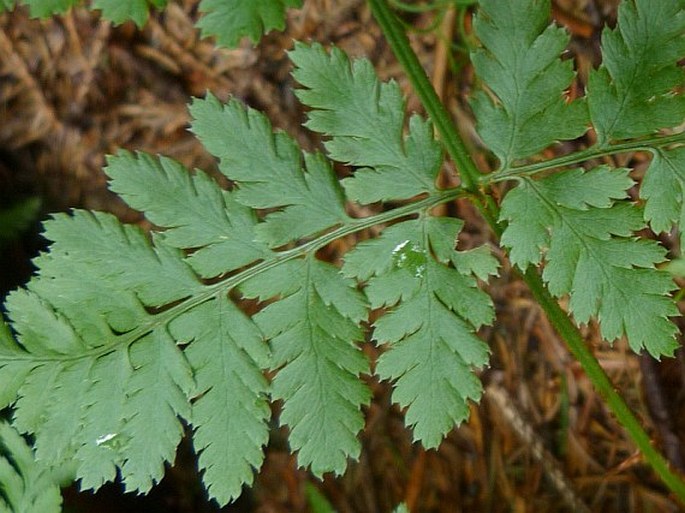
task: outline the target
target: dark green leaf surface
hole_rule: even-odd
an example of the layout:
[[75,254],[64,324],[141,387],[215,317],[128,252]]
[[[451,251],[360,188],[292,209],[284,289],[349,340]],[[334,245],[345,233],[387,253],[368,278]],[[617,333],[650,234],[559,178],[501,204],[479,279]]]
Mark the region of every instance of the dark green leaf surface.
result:
[[63,13],[73,6],[78,4],[80,0],[21,0],[21,4],[29,6],[29,10],[32,17],[47,17],[53,14]]
[[[201,31],[203,37],[215,37],[218,46],[235,48],[245,36],[256,44],[262,36],[272,30],[283,30],[285,26],[286,9],[302,7],[302,0],[201,0],[199,10],[203,14],[196,25]],[[164,8],[168,0],[93,0],[91,5],[93,9],[101,10],[104,18],[116,24],[120,24],[130,20],[134,21],[138,27],[143,27],[149,16],[150,8]],[[62,14],[72,7],[80,4],[82,0],[20,0],[21,4],[28,6],[32,17],[46,18],[54,14]],[[14,8],[17,4],[16,0],[0,0],[0,8],[7,10]]]
[[129,20],[134,21],[138,27],[143,27],[147,21],[149,14],[150,7],[163,8],[167,2],[166,0],[93,0],[92,4],[92,8],[101,10],[104,18],[111,21],[116,24],[121,24]]

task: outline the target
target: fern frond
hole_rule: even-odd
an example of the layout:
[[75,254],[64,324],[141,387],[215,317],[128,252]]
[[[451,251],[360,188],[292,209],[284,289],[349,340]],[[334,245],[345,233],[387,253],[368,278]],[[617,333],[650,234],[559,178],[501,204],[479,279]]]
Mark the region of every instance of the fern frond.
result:
[[[262,35],[274,30],[284,30],[286,8],[300,8],[303,0],[201,0],[199,10],[203,14],[196,25],[201,31],[203,37],[215,37],[217,45],[230,48],[236,47],[242,38],[246,37],[256,44]],[[116,24],[120,24],[131,20],[139,27],[145,26],[151,8],[161,9],[166,6],[168,0],[92,0],[92,9],[101,10],[104,18]],[[60,14],[81,3],[81,0],[18,0],[0,0],[0,8],[7,10],[14,8],[17,4],[28,5],[31,17],[45,18],[55,14]]]
[[295,49],[289,55],[296,67],[292,76],[306,88],[297,90],[298,99],[313,109],[308,115],[307,128],[331,137],[324,143],[330,158],[359,168],[352,177],[344,179],[342,183],[350,199],[365,204],[381,201],[405,199],[424,193],[437,192],[436,179],[442,161],[440,147],[434,139],[430,123],[415,115],[410,118],[408,134],[404,138],[405,103],[398,85],[394,81],[380,83],[370,62],[365,59],[357,59],[352,64],[342,50],[333,48],[329,54],[319,45],[296,44]]
[[[460,220],[426,216],[418,220],[402,222],[387,228],[379,238],[360,244],[346,256],[343,270],[345,274],[367,282],[366,293],[373,308],[391,308],[374,325],[374,339],[382,344],[389,343],[391,348],[379,359],[376,371],[380,378],[394,380],[393,400],[406,410],[406,423],[414,428],[414,438],[429,448],[437,447],[445,434],[456,424],[460,424],[469,414],[468,400],[478,401],[482,392],[480,381],[473,373],[473,367],[483,367],[488,361],[489,351],[486,344],[476,337],[475,330],[494,319],[494,311],[489,296],[480,290],[468,271],[464,273],[447,265],[459,262],[459,255],[452,245],[463,224]],[[497,263],[488,265],[493,271]]]
[[507,168],[513,161],[533,155],[556,141],[577,138],[586,131],[588,122],[587,106],[581,99],[568,103],[563,95],[574,77],[571,61],[562,61],[560,57],[570,38],[563,28],[549,25],[550,0],[484,0],[479,3],[479,10],[474,22],[474,30],[483,47],[472,52],[471,58],[478,76],[493,94],[495,98],[482,91],[473,96],[472,104],[478,123],[478,132],[488,148],[500,159],[500,168]]
[[268,442],[270,410],[265,399],[268,391],[268,384],[261,371],[269,365],[269,352],[257,327],[225,296],[217,295],[214,300],[201,305],[170,323],[170,331],[176,340],[192,342],[185,353],[195,373],[197,395],[192,407],[190,422],[196,427],[193,437],[196,450],[200,453],[199,465],[210,496],[222,504],[229,502],[240,495],[242,486],[252,482],[252,469],[261,467],[263,459],[262,448]]
[[[478,400],[481,392],[480,383],[471,371],[473,367],[482,367],[488,360],[488,347],[475,336],[474,330],[493,319],[492,306],[488,296],[478,289],[471,274],[475,267],[486,274],[497,268],[489,254],[473,253],[460,260],[452,245],[463,224],[456,220],[439,220],[425,215],[420,221],[408,221],[389,227],[379,239],[361,244],[345,256],[344,275],[368,282],[364,290],[373,308],[396,307],[375,323],[374,339],[381,343],[390,343],[393,347],[379,360],[376,371],[381,378],[395,381],[394,400],[407,410],[406,423],[414,429],[415,438],[428,447],[436,447],[446,432],[468,416],[467,399]],[[430,124],[415,115],[410,119],[407,136],[403,137],[404,105],[397,83],[379,83],[369,62],[363,59],[351,62],[343,52],[334,49],[328,54],[320,45],[298,45],[290,55],[296,66],[293,76],[307,89],[298,91],[298,97],[311,108],[306,127],[331,137],[324,145],[333,159],[364,168],[342,182],[350,198],[363,203],[392,199],[406,199],[423,193],[434,194],[438,192],[436,181],[441,159],[439,147],[433,137]],[[445,264],[458,262],[464,274]],[[467,258],[475,256],[471,267]]]
[[273,133],[268,119],[262,114],[252,109],[246,109],[235,99],[225,105],[221,105],[211,94],[206,100],[195,100],[189,109],[194,118],[192,129],[208,150],[220,160],[220,170],[229,178],[239,184],[235,195],[238,202],[255,209],[279,209],[269,214],[257,228],[258,238],[272,247],[277,247],[289,242],[350,221],[344,209],[344,196],[330,165],[320,154],[303,154],[290,136],[281,132]]
[[[424,193],[429,197],[370,219],[351,219],[346,212],[345,192],[334,175],[331,162],[319,153],[304,153],[287,134],[273,131],[266,117],[232,99],[225,106],[212,96],[192,103],[192,130],[219,162],[219,170],[232,181],[233,189],[227,192],[200,170],[192,173],[170,159],[123,152],[107,159],[111,188],[131,206],[143,212],[154,225],[149,239],[139,228],[120,224],[112,215],[79,211],[45,222],[45,234],[53,245],[35,261],[38,271],[25,290],[13,291],[6,304],[17,342],[7,338],[0,346],[0,399],[3,406],[14,404],[16,428],[35,436],[37,457],[46,464],[75,461],[77,477],[85,488],[95,488],[120,476],[128,491],[146,491],[159,480],[182,435],[182,420],[191,425],[204,481],[211,497],[223,504],[235,499],[262,463],[270,413],[267,396],[284,401],[280,421],[290,428],[290,445],[298,454],[298,463],[318,474],[341,471],[361,452],[357,435],[365,423],[361,409],[372,397],[360,375],[369,373],[369,363],[357,344],[365,339],[361,325],[368,317],[369,304],[353,277],[369,282],[366,291],[374,306],[389,305],[393,311],[377,323],[376,339],[396,345],[380,362],[381,377],[397,380],[395,400],[408,407],[407,420],[418,438],[435,447],[453,424],[466,418],[466,400],[479,398],[481,388],[471,370],[487,363],[488,350],[473,331],[492,319],[492,304],[476,285],[474,275],[484,279],[496,271],[496,261],[481,249],[458,253],[452,247],[462,222],[427,217],[425,210],[457,194],[435,186],[440,154],[429,124],[414,116],[404,137],[404,104],[395,85],[381,85],[366,61],[351,63],[336,50],[330,57],[322,48],[297,46],[298,73],[308,87],[306,98],[314,103],[311,117],[328,136],[335,157],[365,167],[348,190],[362,190],[382,184],[379,198],[405,199]],[[336,266],[317,260],[315,252],[332,240],[377,224],[419,213],[423,217],[388,228],[388,234],[403,226],[413,244],[398,268],[405,274],[415,256],[423,261],[425,275],[398,284],[403,275],[378,267],[342,274]],[[318,90],[345,75],[358,91],[385,91],[355,107],[344,97],[337,103]],[[373,130],[335,132],[320,121],[326,116],[342,120],[352,108],[368,108]],[[232,300],[237,295],[258,301],[260,310],[249,319]],[[433,376],[437,379],[414,397],[410,384]],[[351,263],[370,250],[360,250],[347,256]],[[270,385],[262,374],[265,369],[275,373]],[[437,322],[423,324],[423,315],[431,315]],[[410,286],[403,298],[395,289]],[[393,260],[392,250],[378,257]],[[404,327],[413,318],[417,329]]]
[[[28,291],[14,291],[7,299],[8,312],[20,344],[3,357],[3,368],[34,366],[18,391],[14,424],[22,431],[34,433],[36,437],[36,452],[39,459],[54,465],[78,455],[89,454],[81,448],[87,445],[106,462],[96,467],[106,474],[78,474],[83,480],[96,486],[113,477],[113,466],[124,464],[124,481],[129,489],[146,491],[163,476],[163,464],[172,457],[183,432],[177,416],[189,417],[187,397],[193,388],[190,368],[176,345],[172,343],[163,326],[154,326],[154,316],[145,311],[144,306],[159,306],[182,299],[203,286],[172,250],[162,247],[156,252],[137,228],[121,225],[110,215],[75,212],[72,217],[61,215],[46,223],[46,235],[54,241],[52,251],[36,260],[41,274],[30,282]],[[115,374],[128,377],[123,383],[111,380],[110,373],[118,368]],[[137,443],[145,443],[145,461],[139,460]],[[115,414],[100,417],[103,404]],[[136,425],[142,427],[140,436],[129,431]],[[90,462],[82,461],[82,469],[92,469]]]
[[271,253],[265,245],[255,241],[254,232],[257,219],[253,211],[237,202],[234,194],[221,189],[206,173],[198,172],[191,174],[183,166],[171,159],[162,157],[158,159],[148,155],[120,151],[116,156],[107,158],[108,165],[105,170],[111,179],[110,189],[120,195],[131,207],[144,212],[151,222],[166,229],[159,235],[166,245],[176,248],[197,248],[185,258],[187,262],[201,277],[210,278],[240,268],[260,259],[269,257]]
[[[30,13],[32,17],[48,17],[52,15],[65,12],[73,6],[78,4],[80,0],[21,0],[21,4],[29,6]],[[17,0],[10,0],[7,6],[9,8],[15,7]]]
[[685,95],[672,93],[685,83],[685,71],[677,64],[685,55],[685,3],[681,0],[665,0],[656,2],[649,0],[626,0],[619,5],[618,23],[614,29],[605,28],[602,35],[602,66],[590,74],[587,93],[591,118],[601,146],[615,140],[647,135],[663,128],[680,125],[685,117]]
[[59,488],[54,476],[47,470],[36,463],[33,453],[24,440],[12,427],[5,422],[0,422],[0,513],[30,513],[34,512],[49,513],[60,513],[62,501]]
[[626,190],[633,185],[626,169],[614,170],[602,165],[587,172],[577,169],[560,172],[539,180],[521,178],[518,186],[507,194],[502,204],[501,217],[509,223],[502,237],[502,243],[511,249],[511,261],[522,269],[531,264],[538,264],[544,254],[546,262],[543,277],[556,297],[570,293],[570,309],[579,323],[587,323],[593,315],[599,319],[602,336],[611,341],[625,334],[631,347],[637,352],[644,348],[654,356],[671,355],[678,345],[674,338],[677,328],[667,317],[677,315],[678,311],[668,295],[674,286],[667,272],[655,269],[655,264],[665,260],[665,250],[653,241],[636,239],[632,234],[644,226],[640,209],[625,201],[616,201],[627,197]]
[[[195,426],[200,460],[211,495],[224,503],[238,496],[242,484],[252,479],[251,465],[259,466],[267,432],[266,384],[254,359],[260,354],[261,337],[257,328],[238,313],[197,279],[176,250],[162,244],[152,247],[138,229],[120,225],[112,216],[75,212],[72,217],[60,216],[46,224],[46,235],[54,240],[51,252],[38,259],[40,275],[29,284],[30,292],[15,291],[6,303],[21,346],[11,346],[0,357],[4,373],[27,374],[18,391],[14,423],[20,430],[35,433],[37,457],[51,465],[75,457],[82,486],[96,488],[115,477],[117,466],[128,490],[146,491],[163,476],[163,464],[172,460],[182,434],[181,417]],[[214,412],[208,413],[208,406],[217,406],[217,400],[234,421],[245,420],[232,431],[228,446],[224,429],[217,428]],[[236,372],[247,380],[251,374],[261,377],[247,389],[236,382]],[[183,306],[154,315],[144,309],[178,303]],[[215,466],[228,464],[231,471],[216,477]],[[226,336],[225,321],[237,326],[232,338]],[[143,169],[148,161],[123,158]],[[185,355],[176,344],[190,342]],[[256,427],[247,437],[239,432],[247,427]],[[185,305],[182,300],[192,296],[197,304]],[[231,460],[225,459],[227,448],[232,450]],[[243,338],[251,331],[252,339]]]
[[[645,199],[644,217],[656,233],[669,231],[675,227],[685,227],[685,147],[671,149],[658,149],[653,152],[653,158],[643,180],[640,191],[640,196]],[[685,252],[685,239],[681,232],[680,241],[680,249],[681,253]]]
[[138,27],[143,27],[147,21],[151,7],[160,9],[166,6],[168,0],[93,0],[91,8],[101,10],[104,18],[111,21],[115,24],[121,24],[131,19]]
[[254,320],[267,338],[272,341],[273,369],[280,369],[272,384],[272,397],[285,401],[281,421],[290,427],[290,446],[298,452],[298,464],[311,468],[314,474],[320,476],[329,471],[340,474],[345,470],[348,457],[358,458],[361,447],[356,436],[365,423],[359,406],[369,403],[371,395],[368,387],[359,380],[360,374],[369,372],[368,362],[355,343],[363,340],[363,334],[358,325],[367,316],[367,309],[362,295],[356,290],[353,281],[342,278],[335,267],[310,257],[286,262],[251,279],[240,287],[245,297],[264,300],[280,294],[280,300],[269,305],[255,316]]
[[285,23],[285,12],[287,8],[296,8],[302,6],[302,0],[201,0],[199,10],[205,15],[197,22],[197,27],[201,29],[203,37],[214,36],[219,46],[236,47],[242,37],[248,37],[253,43],[257,43],[262,35],[273,30],[283,30]]

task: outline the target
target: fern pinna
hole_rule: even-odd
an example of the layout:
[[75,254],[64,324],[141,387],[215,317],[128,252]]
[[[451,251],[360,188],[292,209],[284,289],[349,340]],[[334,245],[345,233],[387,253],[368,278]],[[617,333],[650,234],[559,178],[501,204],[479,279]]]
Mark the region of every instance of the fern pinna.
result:
[[[122,151],[107,160],[111,189],[155,225],[149,235],[106,214],[81,211],[56,215],[44,224],[51,250],[35,260],[38,271],[26,288],[10,294],[5,304],[14,336],[0,336],[0,406],[13,406],[13,428],[35,436],[35,458],[45,469],[73,462],[75,478],[88,490],[119,477],[129,491],[145,492],[162,477],[164,464],[172,460],[186,422],[190,427],[208,494],[222,505],[236,498],[262,463],[269,432],[270,399],[284,402],[279,421],[288,427],[299,464],[316,474],[339,473],[361,452],[357,435],[364,425],[363,408],[372,398],[365,380],[372,366],[360,348],[370,310],[377,312],[369,337],[386,349],[374,366],[376,375],[393,383],[393,401],[405,410],[406,423],[424,447],[436,448],[446,433],[469,416],[469,401],[478,401],[483,389],[474,371],[488,365],[488,348],[475,331],[494,320],[493,302],[479,287],[499,266],[486,247],[455,251],[463,221],[432,215],[435,205],[476,194],[468,188],[439,189],[436,180],[444,159],[430,123],[415,114],[406,119],[404,99],[396,82],[380,83],[367,59],[351,61],[340,50],[297,44],[291,54],[299,99],[310,108],[306,127],[323,135],[326,154],[303,152],[288,134],[273,131],[266,117],[233,99],[224,104],[211,95],[191,103],[192,129],[234,186],[228,191],[202,171],[191,172],[171,159]],[[668,356],[676,348],[671,279],[656,266],[665,259],[665,250],[654,241],[634,236],[649,222],[656,232],[673,228],[683,216],[683,136],[652,136],[656,130],[680,124],[685,115],[679,59],[685,55],[685,4],[679,0],[623,2],[616,28],[603,31],[603,65],[589,75],[587,98],[571,100],[564,95],[574,77],[570,62],[559,59],[569,40],[565,30],[549,23],[549,0],[483,0],[473,24],[481,45],[472,54],[473,65],[485,88],[471,99],[480,137],[499,161],[498,169],[479,178],[482,191],[504,180],[516,184],[502,200],[500,221],[511,262],[523,271],[544,261],[543,278],[555,296],[570,296],[569,309],[579,324],[596,318],[607,341],[625,336],[633,349]],[[655,156],[641,191],[645,209],[626,195],[634,183],[626,169],[590,165],[585,169],[569,166],[626,149],[647,149]],[[345,254],[340,268],[317,259],[316,252],[330,242],[375,225],[384,225],[382,233]],[[598,143],[580,154],[530,164],[525,161],[556,141],[581,137],[591,125]],[[366,218],[350,218],[346,203],[392,203],[394,208]],[[354,167],[354,175],[339,181],[332,170],[332,160]],[[236,305],[234,298],[256,300],[260,309],[250,317]],[[647,66],[651,80],[636,80]]]
[[[242,38],[246,37],[256,44],[263,34],[275,29],[282,30],[285,25],[285,13],[287,8],[300,8],[303,0],[201,0],[198,8],[201,15],[195,26],[200,29],[202,37],[214,37],[217,46],[233,48],[237,46]],[[139,27],[145,26],[151,8],[162,9],[167,5],[168,0],[94,0],[85,3],[93,9],[100,11],[103,18],[116,24],[132,21]],[[63,13],[83,3],[81,0],[0,0],[0,11],[14,9],[18,4],[27,6],[32,17],[46,18],[53,14]]]

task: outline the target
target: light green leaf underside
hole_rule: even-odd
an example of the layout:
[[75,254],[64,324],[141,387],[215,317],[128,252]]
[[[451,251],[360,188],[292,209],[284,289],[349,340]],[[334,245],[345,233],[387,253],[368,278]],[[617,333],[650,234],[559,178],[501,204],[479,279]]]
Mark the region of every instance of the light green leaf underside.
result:
[[285,400],[280,422],[290,427],[290,447],[298,452],[298,462],[302,467],[309,466],[315,475],[320,476],[329,471],[339,474],[345,470],[348,458],[358,458],[361,446],[356,436],[365,423],[359,407],[370,402],[371,392],[360,379],[360,374],[369,372],[368,361],[356,344],[364,338],[358,323],[368,315],[364,299],[356,289],[353,281],[342,277],[336,268],[312,257],[300,260],[288,261],[248,281],[240,287],[246,297],[264,300],[279,294],[281,299],[268,305],[253,318],[271,343],[273,354],[272,367],[279,370],[271,385],[273,398]]
[[[646,173],[641,186],[640,195],[645,201],[644,216],[656,233],[669,231],[674,228],[685,226],[685,147],[670,150],[659,149],[654,152],[652,161]],[[680,243],[681,255],[685,250],[685,239],[681,232]]]
[[[272,384],[272,397],[285,400],[280,422],[290,426],[290,446],[298,452],[298,462],[318,475],[328,471],[342,473],[348,458],[358,456],[360,448],[356,435],[363,426],[363,418],[359,409],[370,397],[368,389],[359,379],[360,374],[368,371],[368,364],[355,343],[364,339],[358,325],[366,316],[366,306],[352,283],[342,279],[334,268],[310,258],[279,265],[243,284],[240,291],[247,297],[256,297],[263,301],[280,297],[253,317],[273,348],[272,368],[279,370]],[[344,208],[344,196],[330,165],[320,154],[303,154],[293,140],[284,133],[274,133],[266,117],[234,100],[223,106],[211,94],[207,99],[194,101],[190,109],[194,119],[192,128],[209,151],[220,159],[220,170],[238,185],[235,194],[237,201],[252,208],[279,210],[267,214],[256,229],[257,237],[273,248],[351,221]]]
[[292,138],[283,132],[273,133],[270,122],[264,115],[233,100],[224,106],[210,93],[205,100],[195,99],[190,108],[193,117],[192,130],[211,153],[220,159],[220,170],[229,178],[239,183],[235,198],[243,204],[256,209],[280,209],[275,212],[268,214],[258,228],[259,238],[272,247],[277,247],[296,239],[314,234],[335,225],[345,223],[350,220],[345,211],[343,194],[328,161],[318,154],[303,154]]
[[0,513],[28,513],[32,512],[49,513],[60,513],[62,501],[58,484],[52,474],[34,460],[34,455],[22,437],[10,425],[3,421],[0,425]]
[[[56,465],[65,460],[75,459],[83,488],[96,488],[116,478],[118,467],[127,491],[146,491],[163,477],[164,464],[172,461],[183,432],[181,418],[193,425],[204,479],[210,495],[223,504],[238,497],[242,484],[252,482],[254,465],[259,467],[267,430],[266,385],[260,373],[268,358],[258,329],[223,297],[211,298],[178,251],[160,243],[152,247],[139,229],[119,224],[112,216],[76,211],[72,217],[61,215],[46,224],[46,235],[54,241],[50,252],[37,259],[41,273],[29,283],[30,292],[16,291],[8,297],[7,308],[21,347],[5,339],[0,350],[0,370],[11,379],[2,382],[0,397],[8,404],[18,394],[14,423],[20,430],[36,434],[36,454],[41,460]],[[163,218],[166,198],[163,192],[177,185],[180,167],[166,160],[167,169],[154,159],[122,154],[110,161],[110,170],[121,190],[128,190],[128,180],[149,185],[157,172],[157,196],[131,196],[139,205],[149,203],[153,212]],[[168,332],[165,324],[143,308],[163,306],[203,293],[210,301],[177,311]],[[216,410],[231,416],[232,430],[217,425]],[[197,178],[211,197],[211,188],[201,177],[186,175],[188,183]],[[128,175],[118,167],[126,164],[141,172]],[[198,223],[180,203],[179,212],[186,210],[188,226]],[[222,322],[228,322],[235,329],[229,334]],[[189,344],[183,353],[175,344]],[[176,240],[182,246],[182,226]],[[245,386],[236,376],[249,380]]]
[[[367,294],[374,306],[386,305],[393,311],[376,325],[377,339],[397,346],[380,360],[381,377],[396,380],[396,401],[409,408],[407,418],[417,437],[434,447],[453,424],[466,418],[468,399],[478,399],[482,390],[471,370],[487,363],[487,347],[474,336],[474,330],[493,319],[492,305],[475,282],[496,272],[497,264],[483,248],[457,254],[453,244],[462,222],[429,218],[396,226],[412,226],[411,244],[382,255],[397,272],[371,267],[345,277],[336,266],[316,260],[315,253],[338,227],[349,234],[365,224],[346,215],[344,192],[324,155],[303,153],[288,135],[273,131],[266,117],[232,99],[224,105],[211,95],[192,104],[193,130],[219,162],[219,170],[231,181],[232,191],[225,191],[203,171],[190,172],[174,160],[122,151],[107,159],[111,188],[153,224],[150,235],[107,214],[78,211],[45,222],[45,236],[53,245],[35,261],[38,272],[26,288],[10,294],[6,306],[16,342],[3,324],[0,329],[0,406],[14,406],[14,427],[35,436],[37,457],[46,464],[72,463],[83,487],[96,489],[119,476],[127,490],[145,492],[163,477],[164,465],[171,462],[185,424],[191,426],[205,488],[222,505],[235,499],[263,462],[270,413],[268,398],[283,400],[280,422],[290,428],[290,445],[298,454],[298,463],[318,475],[344,472],[349,459],[360,455],[358,434],[365,424],[361,408],[370,401],[371,393],[361,376],[369,373],[369,363],[358,345],[365,337],[360,325],[368,318],[369,305],[352,275],[368,283]],[[390,91],[391,102],[376,102],[379,127],[392,126],[396,136],[383,159],[376,153],[389,139],[384,132],[368,132],[359,140],[359,163],[371,167],[388,190],[381,197],[399,199],[433,192],[440,154],[428,124],[415,117],[403,138],[404,105],[395,86],[385,86],[367,75],[367,64],[347,64],[356,84],[356,69],[378,90]],[[250,319],[231,300],[238,295],[259,301],[251,305],[258,310]],[[314,108],[340,118],[351,105],[343,101]],[[399,195],[395,183],[406,178],[410,166],[419,178]],[[411,383],[432,377],[431,386],[412,397]],[[331,134],[334,140],[349,136],[344,151],[354,151],[355,134]],[[325,65],[318,71],[337,81],[339,68]],[[408,330],[405,323],[417,314],[404,313],[417,311],[422,323]],[[270,385],[261,372],[269,369],[273,378]],[[374,184],[359,174],[358,184]],[[310,50],[321,59],[321,48]],[[390,326],[393,315],[400,328]]]
[[478,122],[478,132],[488,148],[492,150],[500,160],[500,167],[506,168],[515,160],[533,155],[556,141],[577,138],[586,131],[588,120],[587,108],[584,101],[578,100],[568,103],[563,95],[574,77],[571,61],[563,61],[559,58],[569,41],[569,36],[564,29],[549,24],[550,0],[482,0],[474,23],[474,29],[483,47],[472,52],[471,57],[477,74],[497,99],[482,91],[475,94],[471,102]]
[[111,179],[110,189],[118,194],[132,207],[145,212],[146,217],[155,225],[169,227],[162,233],[164,244],[177,248],[198,248],[186,257],[186,261],[201,275],[208,278],[243,267],[257,260],[270,257],[270,252],[266,246],[254,240],[254,228],[258,219],[252,211],[236,202],[234,194],[221,189],[212,178],[200,170],[192,174],[176,161],[162,157],[158,159],[148,155],[120,151],[117,155],[108,157],[106,172]]
[[636,239],[633,234],[644,227],[641,210],[628,202],[616,201],[627,197],[626,191],[633,183],[625,169],[615,170],[602,166],[587,172],[578,169],[560,172],[540,180],[522,179],[517,187],[508,193],[503,202],[501,218],[509,223],[502,237],[502,243],[511,249],[510,256],[513,263],[523,269],[546,258],[543,276],[554,296],[570,295],[570,309],[579,323],[587,323],[592,316],[598,318],[603,337],[610,341],[625,335],[631,347],[637,352],[644,348],[655,357],[672,354],[677,345],[674,336],[678,330],[668,318],[678,313],[668,294],[675,287],[666,272],[655,269],[655,265],[665,260],[665,251],[654,241]]
[[[46,224],[46,235],[54,241],[51,252],[37,259],[40,274],[29,283],[29,291],[14,291],[8,298],[6,307],[21,346],[8,346],[0,353],[0,368],[11,374],[29,372],[18,389],[14,422],[18,430],[35,433],[37,458],[52,465],[75,458],[84,487],[97,487],[115,477],[115,467],[120,466],[127,489],[146,491],[163,476],[163,463],[171,461],[183,431],[178,417],[189,418],[188,396],[194,387],[191,370],[182,354],[163,327],[155,327],[154,316],[146,312],[142,305],[154,306],[176,301],[203,287],[175,254],[164,248],[153,249],[139,230],[121,225],[111,215],[77,212],[71,217],[61,215]],[[150,326],[149,331],[139,330],[140,335],[126,335],[144,325]]]
[[312,109],[308,114],[307,128],[331,137],[324,143],[331,159],[362,168],[342,182],[350,199],[363,203],[410,198],[418,194],[435,192],[437,188],[435,182],[441,163],[441,149],[434,139],[431,124],[415,115],[410,118],[408,134],[403,138],[405,118],[405,103],[398,85],[394,81],[380,83],[368,59],[358,59],[351,62],[341,50],[334,48],[328,53],[319,45],[296,44],[295,49],[289,55],[296,67],[292,75],[305,89],[296,90],[298,98]]
[[602,35],[602,66],[590,74],[587,93],[592,122],[597,132],[599,144],[605,144],[611,141],[647,135],[663,128],[681,124],[685,118],[685,95],[672,93],[685,84],[685,71],[677,62],[685,57],[685,3],[681,0],[627,0],[620,3],[617,26],[613,29],[605,28]]
[[164,463],[173,462],[177,446],[183,435],[183,430],[177,418],[191,419],[188,398],[194,390],[192,371],[185,357],[165,330],[158,329],[132,345],[129,351],[130,364],[134,370],[128,381],[123,411],[124,421],[120,435],[126,444],[127,456],[121,468],[122,479],[125,483],[127,491],[147,491],[164,476]]
[[257,43],[262,35],[274,29],[281,30],[285,27],[285,14],[286,8],[292,7],[296,8],[302,6],[302,0],[202,0],[198,8],[203,15],[196,25],[202,30],[202,37],[215,36],[218,46],[235,47],[243,37],[248,37],[253,43]]
[[267,401],[268,384],[260,369],[268,365],[269,355],[258,328],[232,302],[223,297],[218,297],[213,301],[203,304],[171,323],[170,330],[177,340],[192,342],[185,352],[191,366],[195,371],[197,386],[196,396],[192,404],[191,421],[195,428],[193,438],[195,447],[199,455],[199,465],[210,495],[222,504],[235,500],[240,494],[242,486],[251,484],[253,470],[261,467],[264,458],[263,449],[268,440],[270,411]]
[[[487,364],[489,352],[487,347],[473,332],[481,326],[493,322],[494,312],[490,298],[478,288],[473,277],[448,266],[459,259],[453,243],[463,224],[457,219],[425,217],[419,220],[402,222],[387,228],[379,238],[360,244],[345,257],[344,274],[366,281],[366,293],[373,308],[386,307],[390,310],[374,324],[374,340],[391,346],[379,359],[376,371],[381,378],[394,381],[393,400],[407,410],[405,422],[413,428],[414,438],[429,448],[437,447],[446,433],[469,416],[468,400],[478,401],[482,392],[481,383],[472,371]],[[491,268],[493,264],[487,263],[477,267]],[[483,261],[493,257],[482,254]]]

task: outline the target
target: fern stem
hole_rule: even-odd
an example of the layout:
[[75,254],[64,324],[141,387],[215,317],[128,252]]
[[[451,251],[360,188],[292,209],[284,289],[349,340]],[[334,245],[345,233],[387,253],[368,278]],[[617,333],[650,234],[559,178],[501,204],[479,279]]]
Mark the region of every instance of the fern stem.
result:
[[503,181],[552,169],[581,163],[586,161],[616,154],[639,151],[652,151],[657,148],[680,143],[685,145],[685,132],[666,136],[658,136],[619,143],[608,146],[594,146],[585,150],[535,163],[509,168],[491,174],[479,176],[479,181],[483,183],[491,183]]
[[[578,329],[550,293],[541,278],[537,269],[530,267],[523,275],[524,280],[556,330],[580,364],[595,388],[639,449],[648,463],[680,501],[685,505],[685,481],[671,470],[665,458],[652,446],[648,435],[625,402],[615,390],[611,381],[591,351],[586,345]],[[385,0],[368,0],[372,12],[398,60],[403,67],[430,117],[434,122],[450,156],[458,166],[465,188],[469,190],[496,235],[501,236],[502,228],[497,222],[499,211],[492,198],[486,200],[483,194],[474,187],[482,178],[466,149],[465,145],[449,115],[440,101],[410,44],[398,20]],[[599,150],[589,149],[579,155],[582,160],[594,157],[648,147],[643,139],[638,146],[638,142],[621,144]],[[555,166],[575,163],[575,155],[556,159]],[[684,142],[681,133],[669,142]],[[528,166],[527,172],[536,172],[535,168]],[[516,168],[517,174],[527,166]],[[661,142],[667,138],[658,138]]]
[[529,267],[524,276],[527,284],[536,300],[544,310],[557,331],[567,344],[571,352],[583,368],[597,390],[618,419],[633,441],[638,447],[649,464],[681,502],[685,504],[685,483],[682,478],[671,470],[667,461],[652,445],[649,437],[633,413],[622,398],[616,391],[612,383],[592,352],[587,346],[577,328],[549,292],[535,268]]

